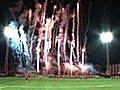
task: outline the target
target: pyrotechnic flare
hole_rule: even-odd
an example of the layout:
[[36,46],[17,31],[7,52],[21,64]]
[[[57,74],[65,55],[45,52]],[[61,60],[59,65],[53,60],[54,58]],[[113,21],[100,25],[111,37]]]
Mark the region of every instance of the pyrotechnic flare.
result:
[[42,16],[41,21],[42,21],[42,25],[45,25],[45,18],[47,6],[47,0],[45,0],[44,7],[43,5],[43,10],[44,10],[41,16]]
[[[72,38],[70,51],[70,65],[72,66],[73,64],[73,62],[72,57],[73,59],[72,55],[73,57],[73,51],[74,53],[73,49],[75,48],[75,46],[74,42],[75,44],[74,39],[75,41],[74,36],[75,23],[75,17],[73,15],[73,23],[72,34]],[[71,77],[72,75],[72,67],[71,68]],[[74,59],[75,59],[75,58],[74,57]]]
[[[15,22],[11,22],[5,30],[6,31],[6,29],[8,33],[9,32],[9,33],[10,34],[6,33],[7,37],[7,38],[11,39],[11,43],[9,44],[13,51],[14,51],[13,54],[13,55],[17,54],[16,55],[15,59],[16,58],[20,61],[18,62],[23,62],[19,64],[21,64],[21,69],[22,67],[21,72],[22,73],[26,72],[23,70],[22,69],[30,66],[30,63],[26,62],[29,60],[29,56],[31,56],[29,54],[27,40],[26,35],[23,29],[23,25],[20,26],[18,30],[17,26],[18,27],[16,23]],[[21,58],[25,60],[24,61],[22,60],[21,59]]]
[[66,46],[67,38],[68,34],[67,36],[68,30],[68,24],[69,20],[68,18],[65,29],[64,42],[64,53],[65,63],[66,61]]
[[88,20],[86,28],[84,35],[84,41],[82,51],[82,64],[85,64],[85,58],[86,54],[85,54],[87,42],[87,37],[88,39],[87,34],[89,27],[90,21],[90,17],[91,5],[91,1],[89,6],[88,10],[89,8],[88,13]]
[[60,37],[57,38],[58,44],[58,52],[57,57],[58,69],[58,75],[60,75],[60,46],[61,42]]
[[40,64],[39,66],[40,60],[40,47],[41,39],[38,39],[38,42],[36,50],[37,52],[37,72],[39,75],[39,68]]
[[80,52],[79,47],[79,36],[80,38],[79,31],[80,26],[79,28],[80,25],[79,22],[80,22],[79,15],[79,10],[80,6],[79,8],[79,2],[77,2],[77,48],[76,46],[77,52],[77,59],[79,62],[79,56],[80,58],[79,54],[80,56],[79,50]]
[[[18,51],[16,50],[17,54],[17,57],[19,57],[20,62],[25,62],[25,60],[28,62],[34,60],[34,65],[35,63],[35,59],[37,62],[37,71],[39,74],[40,70],[39,66],[40,67],[39,63],[41,62],[42,63],[41,67],[44,66],[44,62],[45,64],[46,70],[49,70],[49,66],[51,66],[53,62],[52,60],[53,58],[55,63],[56,61],[56,68],[58,68],[58,74],[59,76],[61,71],[60,65],[61,63],[69,61],[69,66],[71,65],[70,69],[71,71],[71,76],[74,71],[73,67],[74,67],[72,58],[73,59],[75,60],[77,55],[77,60],[79,61],[80,54],[79,45],[79,32],[80,26],[79,21],[80,23],[79,12],[80,7],[78,2],[76,5],[77,5],[77,11],[75,16],[75,8],[71,8],[71,10],[68,4],[66,7],[66,8],[61,5],[59,1],[57,1],[56,5],[52,6],[53,10],[52,12],[47,12],[50,11],[46,8],[50,6],[49,5],[47,1],[48,0],[45,0],[45,2],[42,6],[39,2],[39,0],[35,0],[35,10],[31,9],[22,8],[15,10],[11,10],[11,12],[15,14],[17,11],[16,22],[18,21],[19,23],[19,31],[18,28],[13,29],[14,31],[18,33],[13,35],[18,35],[18,39],[14,39],[14,44],[13,42],[10,44],[14,46],[14,51],[15,49],[19,48]],[[29,41],[29,46],[27,49],[27,45]],[[22,3],[21,1],[20,6],[22,6],[23,2]],[[74,50],[78,51],[75,54]],[[58,2],[60,6],[55,6],[58,5]],[[29,51],[27,51],[28,49],[29,47]],[[22,29],[25,28],[26,30]],[[71,1],[70,5],[72,3]],[[29,30],[26,29],[30,28],[29,29]],[[87,44],[85,43],[84,43],[85,45]],[[76,32],[76,37],[75,35]],[[26,40],[29,39],[28,41]],[[30,51],[30,56],[29,54]],[[71,32],[72,30],[72,34]],[[19,52],[19,56],[18,54]]]
[[[71,15],[67,15],[67,18],[65,19],[67,19],[65,28],[64,39],[64,43],[63,41],[64,45],[63,43],[64,49],[64,57],[65,61],[64,59],[65,63],[67,59],[66,56],[66,45],[68,34],[68,29],[69,21],[71,17]],[[69,8],[68,11],[69,13]]]
[[48,29],[49,27],[48,32],[48,52],[49,52],[52,46],[52,41],[51,43],[52,37],[52,31],[54,24],[54,19],[53,21],[54,15],[52,15],[52,19],[50,19],[50,23],[48,25]]
[[46,67],[46,71],[48,67],[47,65],[48,59],[47,61],[48,48],[48,29],[50,28],[48,28],[50,21],[50,19],[46,19],[45,30],[45,37],[44,50],[44,58]]
[[72,75],[72,69],[73,71],[72,64],[73,66],[72,56],[73,52],[72,54],[73,50],[73,42],[71,42],[70,55],[70,59],[71,71],[71,77]]
[[82,49],[82,65],[84,65],[84,61],[85,59],[84,60],[85,56],[85,50],[87,49],[83,48]]
[[[33,49],[33,44],[34,44],[34,37],[35,35],[34,34],[35,34],[35,30],[36,30],[37,26],[38,23],[40,23],[40,19],[39,19],[39,13],[41,10],[39,2],[36,0],[35,10],[33,15],[34,18],[33,18],[32,25],[29,26],[31,28],[31,26],[32,26],[32,34],[31,34],[31,38],[30,38],[30,54],[31,54],[31,59],[33,60],[33,50],[32,49]],[[37,63],[37,68],[40,65]],[[37,51],[37,55],[38,55],[38,51]],[[38,45],[37,47],[39,47]],[[40,45],[40,44],[37,44]],[[39,57],[39,56],[36,56]],[[37,71],[38,71],[38,68]],[[32,13],[32,12],[31,12]],[[40,43],[40,42],[39,43]],[[37,59],[38,60],[38,59]],[[38,62],[38,61],[37,62]]]

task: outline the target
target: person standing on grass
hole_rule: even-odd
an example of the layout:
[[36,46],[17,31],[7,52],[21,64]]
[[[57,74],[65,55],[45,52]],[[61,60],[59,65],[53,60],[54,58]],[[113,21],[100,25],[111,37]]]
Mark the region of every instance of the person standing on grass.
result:
[[86,73],[83,73],[83,80],[87,80],[87,76]]
[[25,75],[25,79],[27,82],[29,78],[29,74],[27,69]]

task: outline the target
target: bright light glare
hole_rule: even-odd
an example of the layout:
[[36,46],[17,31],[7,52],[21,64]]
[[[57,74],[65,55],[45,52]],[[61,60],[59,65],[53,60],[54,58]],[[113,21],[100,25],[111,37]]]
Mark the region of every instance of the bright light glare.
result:
[[113,39],[113,34],[110,32],[102,32],[100,35],[100,40],[104,43],[108,43],[112,41]]
[[16,27],[14,26],[8,26],[4,28],[4,35],[9,38],[19,38],[18,33],[18,31]]

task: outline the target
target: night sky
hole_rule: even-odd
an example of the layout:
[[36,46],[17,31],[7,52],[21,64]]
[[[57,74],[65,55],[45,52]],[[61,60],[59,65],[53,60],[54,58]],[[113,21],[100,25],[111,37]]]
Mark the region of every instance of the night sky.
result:
[[114,38],[112,42],[113,43],[110,43],[109,47],[110,53],[109,51],[110,55],[110,59],[111,63],[120,63],[120,54],[119,56],[120,52],[120,24],[119,26],[120,22],[120,9],[119,0],[93,0],[91,14],[91,21],[89,31],[89,38],[88,49],[89,57],[92,63],[93,62],[103,64],[103,61],[105,64],[105,54],[106,56],[105,49],[105,45],[103,45],[99,39],[99,33],[101,33],[103,31],[109,30],[113,32]]
[[[88,58],[88,62],[92,62],[94,64],[99,64],[104,65],[105,63],[105,59],[106,55],[105,51],[105,47],[99,39],[99,34],[103,31],[109,30],[113,32],[114,38],[112,42],[109,46],[110,54],[110,61],[112,64],[119,63],[120,63],[120,30],[120,1],[118,0],[91,0],[92,4],[90,16],[90,24],[89,29],[87,34],[88,36],[87,52]],[[5,42],[2,37],[2,27],[8,23],[9,19],[8,7],[10,7],[15,4],[13,3],[17,0],[1,0],[0,3],[0,51],[0,60],[4,60],[5,49],[5,45],[4,42]],[[24,0],[28,6],[33,5],[32,0]],[[68,0],[60,0],[62,1],[70,1]],[[90,1],[88,0],[82,0],[85,1]],[[73,0],[69,0],[71,1]],[[63,2],[65,3],[67,2]]]

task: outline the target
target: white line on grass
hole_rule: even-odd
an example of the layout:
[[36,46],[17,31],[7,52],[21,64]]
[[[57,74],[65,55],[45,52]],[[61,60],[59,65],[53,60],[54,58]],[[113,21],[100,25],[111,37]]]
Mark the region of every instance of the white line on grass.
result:
[[120,83],[113,83],[115,84],[109,83],[111,84],[106,84],[102,85],[104,84],[93,86],[88,85],[90,86],[73,86],[75,87],[71,86],[60,86],[62,85],[58,86],[55,85],[55,87],[53,86],[45,86],[47,85],[39,86],[35,85],[37,86],[4,86],[0,87],[0,90],[6,88],[39,88],[37,89],[42,88],[88,88],[101,87],[120,87]]
[[42,88],[88,88],[86,87],[91,88],[96,86],[73,86],[75,87],[71,86],[3,86],[5,87],[0,87],[0,89],[9,88],[37,88],[35,89],[39,88],[37,89]]
[[9,86],[3,86],[1,87],[0,88],[1,89],[3,89]]
[[111,84],[107,84],[97,85],[97,87],[120,87],[120,83],[109,83]]

